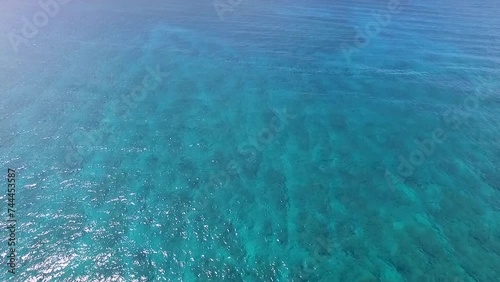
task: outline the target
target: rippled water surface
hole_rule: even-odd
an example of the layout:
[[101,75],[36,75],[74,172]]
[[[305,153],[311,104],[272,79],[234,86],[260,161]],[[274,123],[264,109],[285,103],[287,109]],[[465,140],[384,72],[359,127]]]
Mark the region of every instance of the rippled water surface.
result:
[[7,183],[2,175],[1,267],[0,281],[332,281],[360,282],[393,281],[437,282],[500,281],[500,133],[499,129],[500,103],[500,3],[496,1],[407,1],[403,0],[319,1],[252,0],[232,1],[130,1],[70,1],[45,7],[37,1],[0,0],[0,170],[16,169],[17,262],[15,275],[8,273]]

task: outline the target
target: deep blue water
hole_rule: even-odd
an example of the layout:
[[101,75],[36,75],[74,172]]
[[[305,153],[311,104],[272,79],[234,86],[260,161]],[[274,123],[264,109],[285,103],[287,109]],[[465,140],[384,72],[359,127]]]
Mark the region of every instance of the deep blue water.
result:
[[0,281],[256,281],[437,282],[500,281],[500,92],[500,1],[402,1],[391,0],[333,1],[238,0],[204,1],[86,1],[74,0],[45,7],[36,1],[2,0],[0,4],[0,171],[16,169],[17,262],[15,275],[8,272],[7,175],[2,176],[1,266]]

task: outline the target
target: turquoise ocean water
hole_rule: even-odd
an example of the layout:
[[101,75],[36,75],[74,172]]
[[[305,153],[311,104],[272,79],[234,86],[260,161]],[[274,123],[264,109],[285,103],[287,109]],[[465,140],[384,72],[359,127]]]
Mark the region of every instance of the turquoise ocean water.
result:
[[[319,0],[163,1],[24,1],[0,0],[0,154],[2,218],[0,281],[331,281],[362,282],[391,281],[439,282],[500,281],[500,124],[500,2],[492,0],[474,1]],[[16,207],[16,274],[8,273],[7,168],[17,169]]]

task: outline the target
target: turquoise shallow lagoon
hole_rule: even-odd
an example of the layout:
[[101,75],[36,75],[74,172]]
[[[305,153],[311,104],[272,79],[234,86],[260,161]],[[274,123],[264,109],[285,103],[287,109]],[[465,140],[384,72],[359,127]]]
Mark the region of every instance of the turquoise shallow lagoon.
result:
[[2,180],[0,197],[2,204],[0,281],[254,281],[439,282],[500,281],[500,91],[500,6],[498,1],[346,1],[269,1],[253,0],[231,1],[64,1],[46,6],[36,1],[0,0],[0,170],[16,169],[16,274],[8,273],[7,182]]

